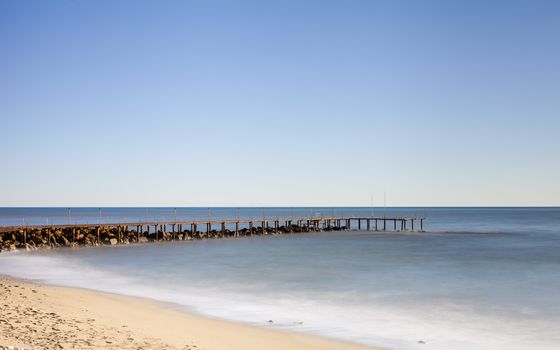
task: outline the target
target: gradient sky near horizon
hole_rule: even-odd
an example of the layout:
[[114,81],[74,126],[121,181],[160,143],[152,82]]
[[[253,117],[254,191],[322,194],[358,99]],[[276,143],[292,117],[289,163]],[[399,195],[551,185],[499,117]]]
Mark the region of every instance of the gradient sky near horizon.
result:
[[397,1],[138,1],[0,1],[0,206],[42,206],[371,205],[382,205],[385,191],[388,206],[475,205],[560,205],[560,1]]

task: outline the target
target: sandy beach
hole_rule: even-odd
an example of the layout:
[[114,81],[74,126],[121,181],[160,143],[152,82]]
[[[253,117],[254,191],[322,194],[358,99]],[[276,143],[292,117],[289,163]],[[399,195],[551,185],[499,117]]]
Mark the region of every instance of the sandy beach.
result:
[[198,316],[175,310],[160,303],[79,289],[41,285],[0,275],[0,348],[19,347],[26,349],[206,349],[210,350],[245,349],[300,349],[365,350],[374,348],[300,334],[261,328]]

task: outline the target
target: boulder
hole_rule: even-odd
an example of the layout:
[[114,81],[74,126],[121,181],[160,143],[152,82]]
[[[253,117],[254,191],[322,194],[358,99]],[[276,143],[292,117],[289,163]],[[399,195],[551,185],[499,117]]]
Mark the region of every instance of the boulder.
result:
[[119,243],[118,242],[116,238],[111,238],[110,237],[109,242],[111,245],[115,245]]

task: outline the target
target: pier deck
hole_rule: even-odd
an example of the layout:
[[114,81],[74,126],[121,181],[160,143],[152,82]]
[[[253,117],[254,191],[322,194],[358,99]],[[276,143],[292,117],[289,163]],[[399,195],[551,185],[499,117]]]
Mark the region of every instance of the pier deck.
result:
[[215,225],[242,224],[247,224],[251,226],[258,227],[253,224],[275,224],[286,223],[286,227],[294,223],[299,226],[309,226],[314,225],[317,229],[321,228],[342,229],[346,230],[351,229],[353,222],[357,224],[357,229],[362,231],[362,222],[366,225],[366,231],[387,231],[390,223],[393,223],[393,231],[407,230],[408,223],[410,223],[410,230],[414,232],[414,223],[419,221],[420,225],[419,230],[423,230],[423,222],[426,218],[408,217],[378,217],[372,216],[356,217],[332,216],[330,217],[289,217],[261,218],[217,219],[181,220],[147,221],[127,222],[99,223],[84,223],[54,224],[34,225],[0,226],[0,232],[16,231],[27,229],[33,229],[37,230],[48,229],[87,228],[148,227],[152,226],[156,227],[160,226],[173,227],[209,225],[210,229]]
[[286,234],[341,230],[384,231],[415,231],[415,223],[419,222],[416,229],[422,231],[425,218],[407,217],[353,217],[331,216],[329,217],[304,217],[217,219],[182,221],[161,221],[98,223],[94,224],[84,223],[65,224],[8,226],[0,227],[0,250],[35,249],[66,246],[92,246],[183,240]]

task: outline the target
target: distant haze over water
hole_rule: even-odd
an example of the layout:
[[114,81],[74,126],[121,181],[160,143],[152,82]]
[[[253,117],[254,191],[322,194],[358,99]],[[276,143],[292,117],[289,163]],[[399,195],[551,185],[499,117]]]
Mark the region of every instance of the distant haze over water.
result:
[[[209,240],[128,246],[89,248],[0,254],[0,272],[37,281],[151,298],[172,303],[175,307],[221,318],[246,322],[264,327],[304,332],[397,349],[509,349],[557,349],[560,337],[560,208],[425,208],[427,233],[379,233],[352,231]],[[373,208],[241,208],[186,208],[148,208],[148,220],[184,220],[215,218],[296,216],[307,215],[371,215]],[[1,208],[0,225],[20,224],[23,216],[30,223],[43,223],[47,217],[54,223],[67,223],[66,208]],[[103,208],[101,221],[144,220],[146,208]],[[71,220],[97,222],[98,208],[71,209]],[[424,215],[424,208],[387,208],[387,215]],[[382,217],[386,211],[382,208],[374,208],[373,213]]]

